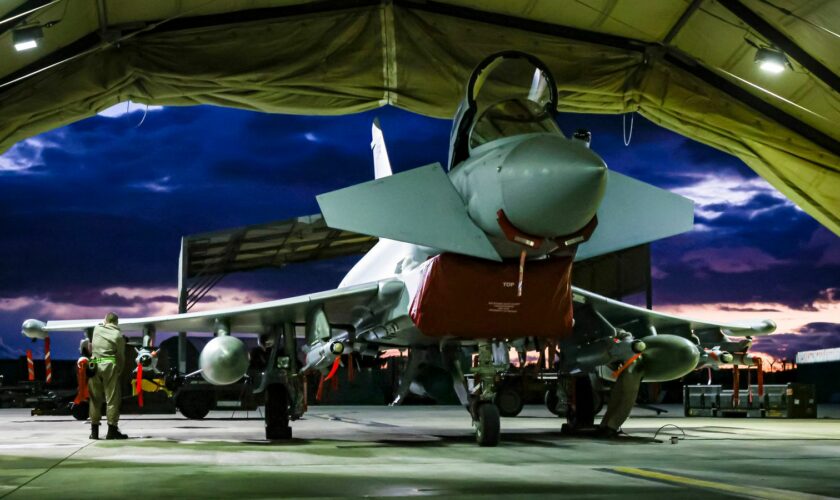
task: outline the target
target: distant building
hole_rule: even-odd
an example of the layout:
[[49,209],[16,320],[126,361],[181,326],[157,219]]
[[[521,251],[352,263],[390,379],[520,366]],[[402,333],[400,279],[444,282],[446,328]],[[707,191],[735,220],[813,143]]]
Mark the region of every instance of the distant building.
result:
[[816,388],[817,402],[824,403],[840,404],[840,348],[832,348],[810,351],[799,352],[796,357],[796,362],[798,366],[798,381],[802,383],[814,384]]

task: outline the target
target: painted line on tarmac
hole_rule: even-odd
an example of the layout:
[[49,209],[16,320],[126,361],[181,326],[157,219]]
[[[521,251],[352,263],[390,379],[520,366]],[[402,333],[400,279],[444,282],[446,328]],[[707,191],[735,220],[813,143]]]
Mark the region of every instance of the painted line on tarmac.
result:
[[614,467],[599,469],[603,471],[675,485],[679,485],[709,490],[741,497],[768,500],[805,500],[834,498],[829,497],[773,488],[750,486],[737,486],[725,483],[699,479],[662,472],[654,470],[629,467]]
[[0,495],[0,499],[4,498],[20,490],[39,478],[50,472],[61,464],[89,446],[97,442],[97,440],[90,440],[90,441],[77,449],[51,466],[20,484],[16,486],[11,490]]

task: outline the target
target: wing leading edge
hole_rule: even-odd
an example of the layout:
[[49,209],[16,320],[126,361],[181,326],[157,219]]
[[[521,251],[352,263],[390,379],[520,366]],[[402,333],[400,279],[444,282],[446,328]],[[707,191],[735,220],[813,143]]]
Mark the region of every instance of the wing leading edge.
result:
[[[334,324],[346,324],[351,322],[351,313],[354,307],[366,304],[376,297],[379,292],[380,284],[376,283],[367,284],[232,308],[164,316],[120,319],[120,327],[124,332],[141,331],[145,328],[152,327],[159,331],[213,332],[217,321],[227,321],[231,331],[237,333],[263,333],[267,326],[285,322],[304,323],[307,313],[314,306],[323,306],[327,316]],[[71,320],[49,321],[44,328],[45,332],[68,331],[77,331],[92,328],[101,323],[101,319],[94,320]]]
[[770,320],[723,322],[718,323],[667,314],[631,305],[596,294],[573,286],[573,300],[579,303],[587,303],[592,305],[613,324],[620,327],[625,324],[640,322],[662,331],[677,330],[689,328],[693,331],[717,330],[724,334],[739,337],[768,335],[774,332],[776,327],[774,322]]

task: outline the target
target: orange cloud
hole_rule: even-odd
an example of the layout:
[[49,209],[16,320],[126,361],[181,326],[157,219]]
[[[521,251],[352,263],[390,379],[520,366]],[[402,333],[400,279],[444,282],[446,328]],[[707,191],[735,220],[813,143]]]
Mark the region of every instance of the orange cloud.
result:
[[766,319],[772,320],[777,324],[777,333],[793,333],[801,331],[804,326],[810,323],[840,323],[840,301],[830,300],[816,300],[808,310],[792,308],[781,303],[763,302],[739,303],[716,303],[694,304],[668,305],[656,307],[657,311],[705,321],[714,322]]

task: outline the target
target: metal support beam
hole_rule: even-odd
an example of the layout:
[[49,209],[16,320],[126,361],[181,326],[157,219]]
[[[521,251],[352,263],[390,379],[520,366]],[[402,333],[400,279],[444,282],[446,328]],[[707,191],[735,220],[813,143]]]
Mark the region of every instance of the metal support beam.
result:
[[687,9],[683,13],[678,20],[669,31],[661,43],[666,46],[670,44],[672,40],[676,37],[687,22],[694,13],[700,6],[704,0],[693,0]]
[[0,35],[20,24],[26,22],[26,18],[32,14],[44,8],[48,7],[61,1],[62,0],[28,0],[23,3],[11,11],[7,13],[5,17],[0,21]]
[[647,256],[646,277],[646,308],[650,311],[652,308],[653,299],[652,295],[653,291],[652,284],[652,272],[651,268],[652,264],[651,252],[651,248],[650,244],[645,245],[646,249]]
[[[188,292],[185,280],[185,274],[188,261],[186,253],[185,239],[182,237],[179,258],[178,283],[178,313],[183,314],[187,312],[187,302]],[[187,374],[187,332],[178,332],[178,374]]]
[[107,32],[108,25],[106,4],[105,0],[97,0],[97,11],[99,23],[99,32],[104,39]]
[[812,74],[823,82],[836,92],[840,94],[840,77],[818,60],[812,56],[784,34],[747,7],[738,0],[718,0],[720,4],[731,12],[757,32],[796,61]]

